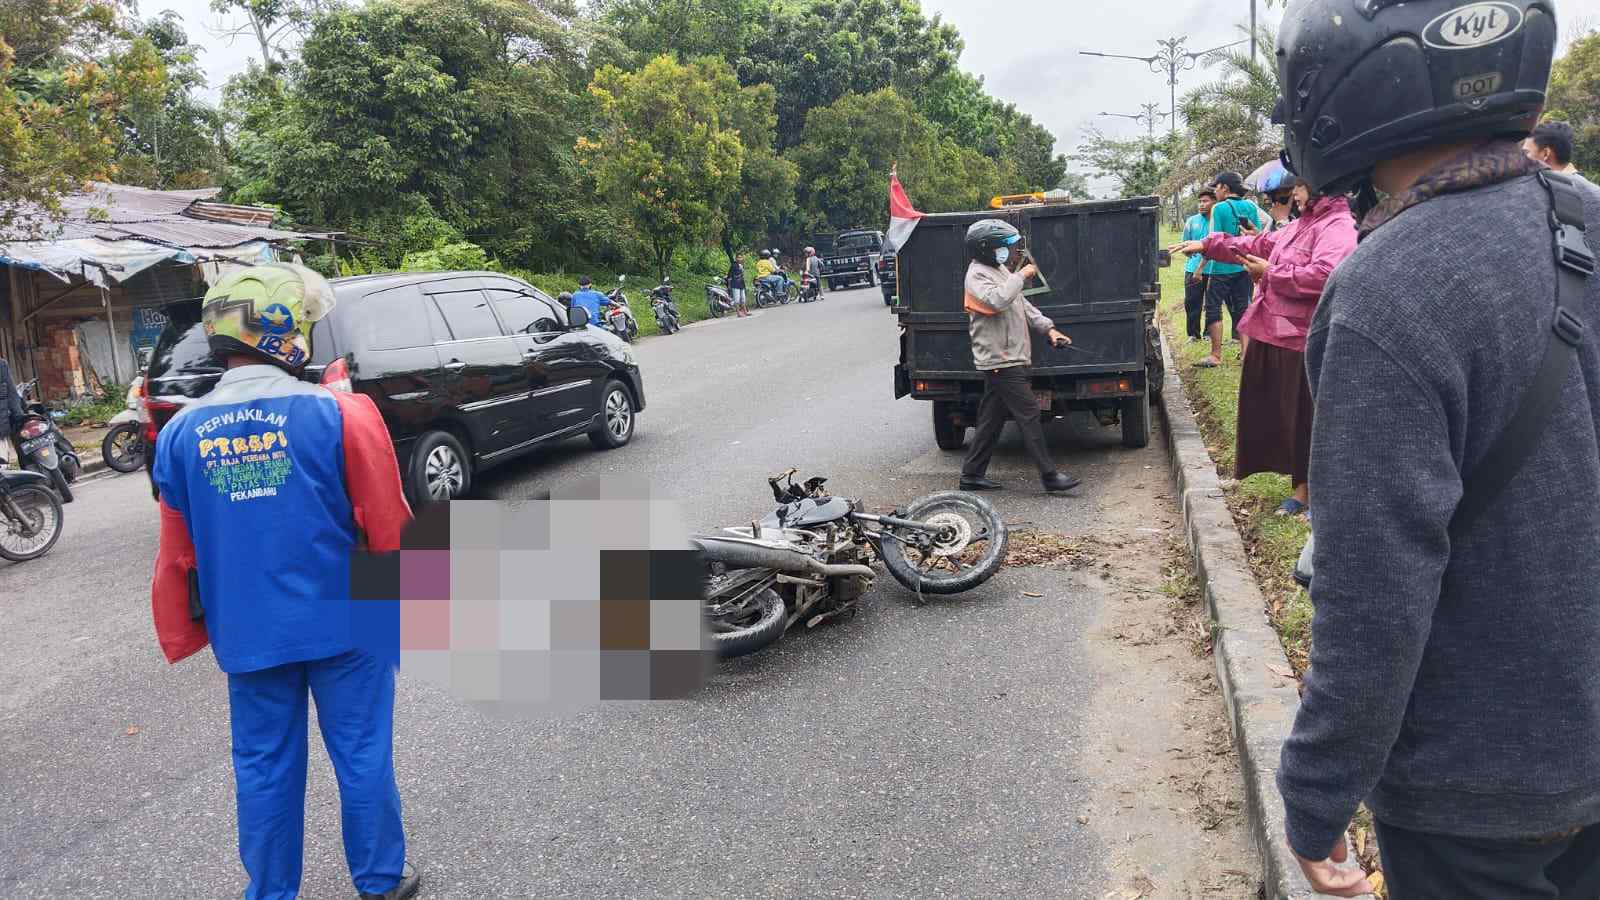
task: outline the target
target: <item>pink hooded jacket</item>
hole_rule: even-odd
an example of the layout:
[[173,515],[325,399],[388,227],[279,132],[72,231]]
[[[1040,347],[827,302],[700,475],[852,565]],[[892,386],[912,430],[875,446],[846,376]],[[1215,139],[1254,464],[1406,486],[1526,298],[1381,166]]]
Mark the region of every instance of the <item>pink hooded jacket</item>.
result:
[[1251,338],[1303,354],[1311,320],[1327,280],[1336,266],[1355,250],[1358,236],[1353,216],[1345,197],[1323,197],[1315,199],[1301,216],[1277,231],[1235,237],[1216,232],[1204,238],[1204,255],[1209,259],[1229,263],[1239,263],[1241,253],[1268,259],[1268,266],[1258,285],[1257,298],[1239,322],[1239,332]]

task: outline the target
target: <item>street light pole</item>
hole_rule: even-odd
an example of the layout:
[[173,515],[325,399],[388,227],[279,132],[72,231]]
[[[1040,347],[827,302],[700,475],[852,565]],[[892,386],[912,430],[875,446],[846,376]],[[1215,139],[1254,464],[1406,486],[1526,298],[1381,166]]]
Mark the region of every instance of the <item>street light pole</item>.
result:
[[1251,62],[1255,64],[1257,56],[1257,0],[1251,0],[1250,34],[1251,56]]
[[1105,112],[1099,112],[1099,116],[1125,118],[1146,124],[1149,138],[1152,144],[1154,140],[1154,128],[1156,123],[1167,118],[1169,114],[1159,112],[1159,103],[1146,103],[1141,105],[1143,112],[1139,114],[1121,114]]
[[[1174,37],[1157,41],[1159,50],[1152,56],[1140,56],[1090,51],[1080,51],[1081,55],[1133,60],[1146,63],[1153,73],[1166,74],[1169,87],[1169,133],[1176,133],[1176,88],[1179,72],[1195,69],[1198,60],[1246,42],[1241,40],[1199,52],[1190,52],[1185,49],[1187,37]],[[1178,195],[1173,196],[1174,219],[1175,223],[1180,216]]]

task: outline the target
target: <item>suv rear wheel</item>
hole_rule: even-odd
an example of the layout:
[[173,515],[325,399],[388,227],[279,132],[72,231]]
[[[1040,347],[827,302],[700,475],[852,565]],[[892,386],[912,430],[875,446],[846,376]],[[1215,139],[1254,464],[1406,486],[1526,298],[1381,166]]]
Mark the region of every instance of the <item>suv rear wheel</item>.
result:
[[596,448],[603,450],[620,448],[630,441],[634,430],[635,420],[633,400],[627,389],[619,380],[609,380],[606,385],[601,407],[601,420],[589,436]]
[[407,486],[417,505],[460,498],[470,489],[472,477],[471,458],[455,435],[442,431],[429,431],[419,438],[411,456]]

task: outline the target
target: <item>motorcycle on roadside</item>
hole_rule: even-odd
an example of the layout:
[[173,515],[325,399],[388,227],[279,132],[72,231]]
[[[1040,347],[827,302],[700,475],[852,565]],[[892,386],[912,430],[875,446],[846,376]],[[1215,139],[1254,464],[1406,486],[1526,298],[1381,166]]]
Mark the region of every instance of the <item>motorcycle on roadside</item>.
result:
[[73,498],[69,484],[77,479],[82,470],[81,462],[70,442],[56,427],[50,409],[41,402],[29,400],[37,382],[30,381],[18,386],[17,390],[24,409],[24,414],[17,427],[14,439],[18,447],[22,467],[43,475],[49,482],[63,503],[71,503]]
[[651,307],[661,334],[670,335],[681,330],[680,316],[671,294],[672,288],[670,278],[664,278],[659,286],[650,293]]
[[126,395],[126,408],[109,421],[110,428],[102,442],[102,456],[107,466],[120,473],[130,473],[136,471],[143,465],[145,454],[141,402],[144,376],[136,376]]
[[623,292],[622,286],[626,278],[625,274],[618,277],[617,287],[607,295],[608,305],[601,310],[601,325],[626,342],[631,343],[638,338],[639,328]]
[[15,470],[0,470],[0,557],[14,562],[22,562],[38,558],[50,550],[59,538],[63,527],[62,499],[50,488],[50,479],[38,472]]
[[815,477],[795,486],[795,469],[767,479],[779,508],[759,521],[691,539],[710,568],[703,611],[718,655],[727,658],[751,654],[778,640],[798,621],[809,629],[844,614],[853,616],[876,575],[872,562],[881,561],[895,579],[919,596],[961,593],[987,582],[1004,564],[1009,536],[1004,521],[985,499],[967,492],[941,492],[924,497],[891,515],[868,515],[860,501],[831,496],[824,488],[825,478]]
[[815,302],[821,298],[820,279],[814,275],[807,273],[803,275],[798,299],[800,303]]
[[706,298],[708,313],[713,318],[721,318],[729,313],[736,312],[737,307],[732,298],[725,277],[718,276],[713,283],[706,285]]

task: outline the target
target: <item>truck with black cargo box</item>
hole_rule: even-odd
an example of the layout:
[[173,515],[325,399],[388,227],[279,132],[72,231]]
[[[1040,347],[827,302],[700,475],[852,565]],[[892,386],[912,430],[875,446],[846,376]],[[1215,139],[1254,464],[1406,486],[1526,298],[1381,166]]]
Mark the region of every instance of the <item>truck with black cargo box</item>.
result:
[[1155,320],[1160,291],[1158,269],[1170,264],[1170,254],[1158,248],[1161,200],[1149,197],[1114,201],[1017,205],[977,212],[925,215],[897,254],[899,303],[893,307],[901,325],[901,358],[894,371],[896,396],[931,401],[934,436],[940,449],[955,450],[964,446],[967,429],[975,425],[985,382],[974,366],[964,302],[964,277],[971,260],[964,241],[968,227],[982,219],[1000,218],[1019,228],[1028,258],[1037,265],[1041,278],[1030,281],[1025,296],[1074,343],[1064,348],[1052,347],[1043,335],[1032,335],[1033,386],[1046,421],[1078,410],[1092,413],[1103,426],[1120,424],[1125,447],[1145,447],[1150,439],[1152,398],[1159,398],[1164,376],[1160,339]]

